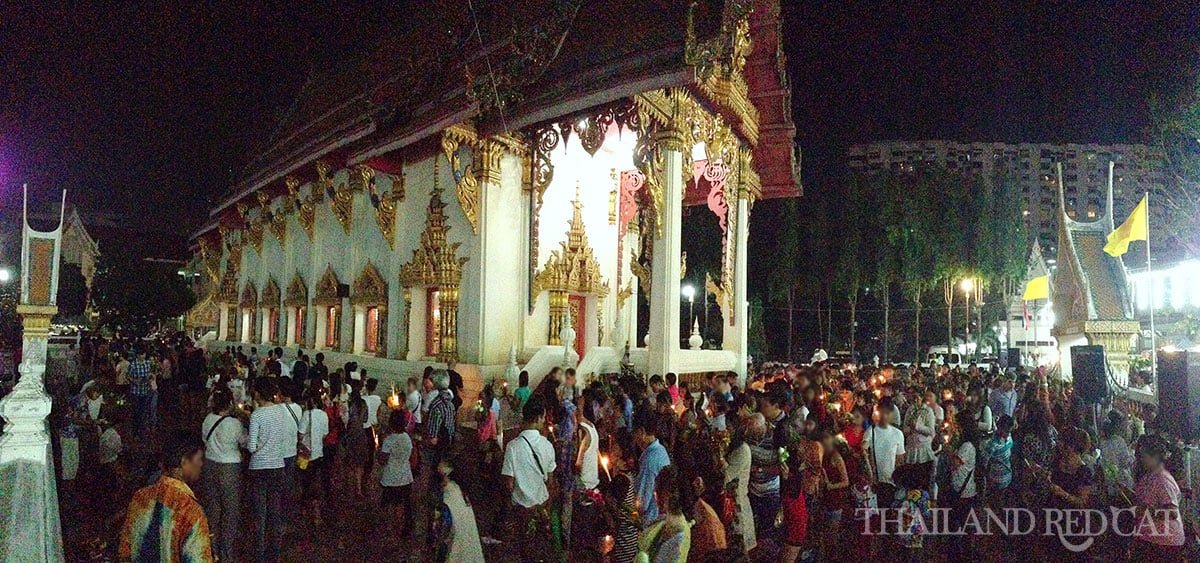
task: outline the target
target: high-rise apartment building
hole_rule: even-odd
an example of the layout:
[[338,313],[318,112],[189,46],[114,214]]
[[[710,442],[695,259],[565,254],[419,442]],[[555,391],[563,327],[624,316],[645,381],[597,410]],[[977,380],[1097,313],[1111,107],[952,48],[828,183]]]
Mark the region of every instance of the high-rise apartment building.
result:
[[[851,172],[898,171],[913,171],[926,166],[941,166],[952,171],[967,171],[990,177],[997,167],[1003,166],[1012,171],[1017,188],[1022,192],[1023,212],[1031,243],[1034,236],[1051,257],[1057,250],[1057,221],[1058,205],[1056,163],[1062,162],[1065,206],[1069,217],[1081,221],[1099,218],[1104,212],[1109,161],[1114,162],[1114,218],[1119,225],[1146,191],[1155,192],[1161,189],[1165,181],[1161,153],[1151,146],[1132,144],[1081,144],[960,142],[936,140],[917,141],[889,141],[851,146],[848,152],[848,166]],[[1151,206],[1152,224],[1162,225],[1161,216],[1161,206]]]

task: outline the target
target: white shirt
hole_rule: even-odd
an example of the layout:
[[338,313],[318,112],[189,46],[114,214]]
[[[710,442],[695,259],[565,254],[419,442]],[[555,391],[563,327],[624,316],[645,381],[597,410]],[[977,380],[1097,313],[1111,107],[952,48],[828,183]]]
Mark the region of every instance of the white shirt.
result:
[[422,419],[422,398],[420,392],[415,389],[406,395],[406,409],[412,414],[414,424],[420,424]]
[[411,438],[407,433],[391,433],[383,441],[380,448],[380,453],[388,454],[387,462],[380,472],[380,484],[385,487],[398,487],[408,485],[414,482],[410,462],[413,445]]
[[882,427],[871,426],[864,437],[864,447],[867,451],[868,459],[872,461],[877,472],[877,482],[892,484],[892,475],[896,466],[896,457],[906,454],[903,432],[894,426]]
[[87,405],[89,418],[94,421],[99,420],[102,406],[104,405],[104,400],[102,395],[98,395],[95,399],[87,399]]
[[963,462],[952,474],[952,478],[951,485],[954,491],[961,491],[959,495],[962,499],[976,496],[976,474],[975,470],[976,462],[976,450],[974,446],[971,442],[965,442],[957,449],[956,454]]
[[295,439],[294,424],[284,406],[276,404],[254,410],[251,415],[246,449],[251,452],[250,470],[263,469],[280,469],[284,467],[285,442],[291,441],[294,449]]
[[280,359],[278,361],[280,365],[281,377],[291,378],[291,366],[285,362]]
[[588,447],[583,453],[581,460],[580,479],[585,489],[595,489],[599,484],[599,478],[598,474],[599,462],[598,451],[599,439],[597,431],[593,425],[582,422],[578,425],[589,435],[589,442]]
[[367,410],[366,420],[362,428],[369,428],[377,425],[378,423],[377,413],[382,404],[382,398],[376,395],[364,395],[363,399],[366,404]]
[[423,393],[422,397],[421,412],[423,413],[427,413],[432,402],[438,397],[439,393],[437,390],[433,390]]
[[[211,462],[225,464],[240,463],[242,459],[240,447],[246,443],[246,433],[244,427],[238,419],[231,416],[227,417],[209,413],[202,423],[201,432],[201,438],[207,438],[205,445],[205,459]],[[220,425],[212,429],[220,420]]]
[[307,410],[304,416],[301,420],[304,443],[310,452],[310,460],[315,460],[323,457],[323,442],[325,437],[329,432],[329,419],[327,413],[320,409]]
[[555,452],[552,444],[535,429],[526,429],[507,444],[502,469],[502,475],[515,478],[512,494],[512,501],[520,506],[528,508],[540,505],[550,500],[546,483],[551,473],[556,469]]
[[285,417],[284,428],[292,430],[292,439],[285,439],[283,446],[284,458],[291,458],[297,455],[297,438],[300,433],[301,424],[300,419],[303,415],[302,407],[295,403],[289,403],[284,406],[291,411],[291,415],[284,411]]
[[110,427],[103,432],[99,440],[99,463],[104,464],[111,463],[116,461],[123,448],[121,437],[114,427]]

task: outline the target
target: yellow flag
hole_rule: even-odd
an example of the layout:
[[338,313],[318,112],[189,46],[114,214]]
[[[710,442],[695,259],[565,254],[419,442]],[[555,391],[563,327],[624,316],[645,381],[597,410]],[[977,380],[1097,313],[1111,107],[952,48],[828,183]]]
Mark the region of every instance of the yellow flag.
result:
[[1148,240],[1148,225],[1147,196],[1144,196],[1125,222],[1108,235],[1104,251],[1111,256],[1118,257],[1126,253],[1130,242],[1140,240]]
[[1048,275],[1043,275],[1027,281],[1024,293],[1022,300],[1027,301],[1049,298],[1049,279]]

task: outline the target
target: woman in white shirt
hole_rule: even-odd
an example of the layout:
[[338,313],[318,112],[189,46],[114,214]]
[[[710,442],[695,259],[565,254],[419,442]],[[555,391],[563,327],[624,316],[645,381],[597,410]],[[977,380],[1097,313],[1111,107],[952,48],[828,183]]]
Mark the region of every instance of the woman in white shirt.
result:
[[382,492],[380,505],[391,511],[390,521],[397,526],[393,531],[400,538],[408,538],[413,525],[411,494],[413,479],[410,461],[414,443],[407,432],[407,417],[401,410],[389,417],[390,432],[383,440],[378,453],[379,462],[383,467],[380,472],[380,481]]
[[309,459],[307,469],[301,472],[301,480],[304,505],[303,510],[307,511],[306,517],[318,528],[321,524],[321,503],[330,493],[332,478],[332,464],[324,455],[324,441],[329,432],[329,417],[323,409],[323,400],[321,394],[309,392],[304,397],[304,412],[301,418],[301,430],[304,445],[309,450]]
[[242,453],[240,448],[246,444],[246,433],[241,421],[233,415],[233,402],[231,393],[223,388],[217,388],[211,397],[212,407],[202,424],[201,433],[204,438],[206,462],[202,469],[201,492],[207,518],[212,531],[214,551],[222,561],[233,561],[239,527]]
[[[957,422],[960,430],[959,445],[951,456],[951,480],[948,501],[950,509],[951,530],[959,530],[964,526],[970,513],[975,506],[977,493],[976,464],[977,453],[976,444],[981,439],[979,427],[972,423],[974,418],[969,411],[958,414]],[[964,535],[951,538],[951,561],[967,561],[973,559],[971,538]]]

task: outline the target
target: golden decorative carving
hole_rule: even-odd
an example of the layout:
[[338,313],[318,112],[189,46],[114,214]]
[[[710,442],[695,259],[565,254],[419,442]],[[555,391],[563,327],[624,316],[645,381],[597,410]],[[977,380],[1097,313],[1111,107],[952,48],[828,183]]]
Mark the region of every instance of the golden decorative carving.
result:
[[636,255],[631,257],[630,266],[631,273],[639,280],[639,290],[644,291],[646,295],[649,295],[651,290],[651,275],[648,267],[639,262]]
[[505,151],[505,144],[499,141],[491,139],[485,139],[478,142],[477,159],[477,181],[482,184],[486,182],[496,184],[501,181],[501,168],[502,158]]
[[540,211],[543,205],[544,195],[554,177],[554,168],[550,154],[558,145],[562,137],[554,125],[548,125],[531,132],[530,183],[532,206],[530,225],[530,235],[529,274],[530,278],[529,313],[533,311],[535,295],[532,291],[532,279],[535,274],[539,256],[540,238]]
[[752,147],[758,143],[758,113],[749,98],[744,72],[746,60],[752,49],[749,16],[753,8],[751,0],[726,0],[720,28],[713,37],[701,38],[696,37],[695,14],[695,4],[690,7],[688,12],[685,49],[685,62],[694,68],[697,91],[712,103],[738,117],[741,132]]
[[239,305],[243,308],[255,308],[258,298],[258,294],[253,282],[247,282],[243,289]]
[[336,274],[330,264],[320,279],[316,287],[315,294],[312,300],[313,305],[322,306],[341,306],[342,298],[338,296],[338,289],[340,282]]
[[738,168],[739,172],[738,193],[738,197],[746,199],[748,204],[752,207],[754,202],[761,196],[761,181],[752,164],[753,154],[749,149],[744,148],[738,151]]
[[401,359],[406,359],[409,351],[409,341],[412,299],[411,294],[411,288],[405,286],[402,290],[402,296],[404,303],[404,310],[402,320],[402,335],[398,340],[399,347],[398,356]]
[[387,284],[375,265],[369,260],[354,283],[351,303],[355,305],[374,306],[386,306],[388,301],[387,290]]
[[403,200],[405,193],[405,180],[406,174],[402,166],[399,176],[388,175],[392,182],[391,191],[385,194],[377,191],[374,176],[367,184],[371,204],[376,209],[376,218],[381,234],[387,243],[390,250],[394,250],[395,240],[395,223],[397,211],[396,203]]
[[302,307],[307,306],[308,300],[308,288],[300,274],[296,273],[289,284],[286,296],[284,300],[284,305],[291,307]]
[[[462,268],[468,258],[456,256],[460,243],[449,243],[447,234],[450,229],[445,212],[445,205],[441,198],[441,191],[436,182],[428,204],[425,229],[421,236],[420,244],[413,252],[413,258],[400,269],[401,284],[406,287],[425,286],[437,286],[460,283]],[[435,175],[437,167],[435,160]]]
[[246,232],[248,241],[255,250],[261,254],[262,250],[264,230],[262,223],[257,222],[253,222],[248,225]]
[[616,300],[618,315],[620,315],[625,302],[633,293],[632,283],[627,283],[617,294]]
[[359,165],[348,171],[348,181],[338,187],[333,194],[331,200],[331,205],[335,216],[338,220],[346,234],[350,234],[352,228],[353,214],[353,197],[355,192],[362,191],[373,174],[373,170],[364,165]]
[[280,289],[273,279],[269,277],[268,281],[263,290],[260,302],[262,307],[269,308],[278,307],[280,303],[281,297]]
[[464,164],[460,158],[460,149],[465,146],[470,147],[478,141],[475,132],[462,123],[448,128],[443,132],[441,140],[441,147],[445,155],[456,183],[457,200],[472,229],[473,233],[478,234],[479,189],[478,182],[472,169],[473,163],[469,161]]
[[556,290],[602,296],[607,294],[608,286],[601,276],[599,263],[588,241],[585,227],[582,217],[582,206],[577,189],[576,197],[573,202],[573,215],[568,224],[567,240],[561,243],[561,249],[553,251],[542,271],[534,277],[534,296],[545,290]]
[[412,259],[401,267],[399,277],[403,288],[434,286],[438,288],[440,317],[438,329],[441,341],[438,357],[439,361],[452,361],[457,359],[457,314],[459,290],[463,266],[469,258],[456,256],[460,243],[449,243],[447,235],[450,228],[445,213],[445,205],[441,198],[442,191],[438,182],[439,168],[439,158],[434,158],[434,184],[427,210],[426,226],[421,236],[420,245],[414,250]]
[[286,240],[286,216],[282,210],[272,211],[270,207],[271,199],[265,191],[261,191],[256,194],[260,205],[260,219],[265,222],[267,226],[278,241],[281,247],[284,247]]
[[297,218],[299,223],[311,242],[314,236],[316,203],[320,201],[320,193],[315,185],[312,189],[310,195],[306,198],[300,195],[299,190],[300,183],[298,179],[292,176],[288,176],[285,180],[289,195],[297,211]]

